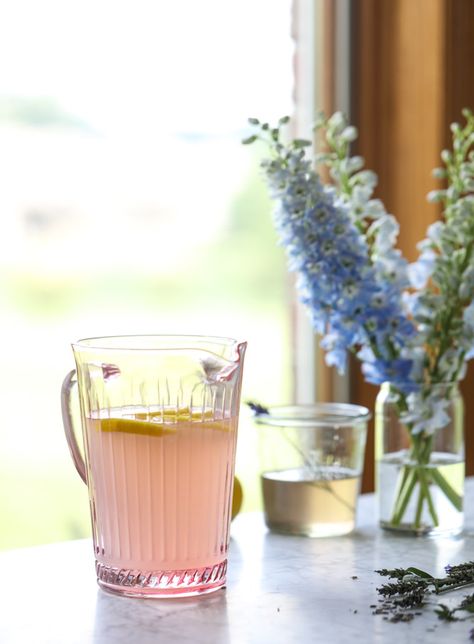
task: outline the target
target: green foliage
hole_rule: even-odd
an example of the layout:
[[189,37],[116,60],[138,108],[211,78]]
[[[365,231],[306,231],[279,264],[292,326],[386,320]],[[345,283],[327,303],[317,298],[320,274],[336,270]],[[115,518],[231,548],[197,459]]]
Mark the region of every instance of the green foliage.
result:
[[60,126],[85,130],[91,129],[85,122],[62,109],[55,99],[44,97],[33,97],[29,98],[7,97],[0,97],[0,122],[10,122],[37,127],[41,127]]
[[195,306],[203,307],[226,303],[261,311],[279,306],[284,297],[287,278],[284,255],[278,246],[271,218],[270,202],[258,175],[258,161],[256,157],[239,193],[235,195],[229,207],[228,224],[217,239],[182,258],[179,269],[172,273],[162,274],[158,272],[145,275],[139,271],[121,270],[120,263],[92,276],[59,276],[49,279],[29,273],[3,275],[0,284],[3,294],[15,308],[37,318],[53,318],[87,308],[101,311],[115,305],[159,310],[165,301],[167,308],[181,310]]
[[64,540],[82,538],[90,535],[90,522],[87,499],[87,489],[79,478],[72,465],[66,470],[61,466],[49,465],[48,469],[43,465],[34,466],[26,463],[13,466],[2,459],[0,466],[0,507],[1,511],[0,550]]

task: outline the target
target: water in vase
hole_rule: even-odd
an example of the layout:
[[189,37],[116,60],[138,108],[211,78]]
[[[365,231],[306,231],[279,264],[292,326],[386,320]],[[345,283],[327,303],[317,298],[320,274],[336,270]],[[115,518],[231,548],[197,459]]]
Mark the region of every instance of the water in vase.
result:
[[[379,517],[382,527],[397,530],[410,530],[419,534],[458,534],[463,528],[463,512],[456,508],[438,486],[432,483],[429,485],[430,495],[439,523],[435,526],[426,501],[424,504],[418,527],[414,527],[419,495],[419,484],[416,482],[399,525],[394,525],[393,519],[397,498],[399,481],[403,470],[407,463],[407,454],[405,450],[385,455],[377,464],[377,490],[379,498]],[[439,452],[433,452],[429,464],[425,466],[429,476],[429,470],[437,469],[454,492],[459,496],[462,503],[464,484],[465,462],[457,455]]]

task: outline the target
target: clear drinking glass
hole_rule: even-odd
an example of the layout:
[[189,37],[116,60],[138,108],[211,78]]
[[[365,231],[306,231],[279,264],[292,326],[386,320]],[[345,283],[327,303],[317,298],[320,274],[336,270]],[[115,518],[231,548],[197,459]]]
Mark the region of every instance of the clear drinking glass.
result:
[[[110,591],[129,596],[152,597],[193,595],[218,589],[225,584],[238,419],[242,372],[246,343],[227,338],[192,336],[119,336],[81,340],[72,345],[76,367],[65,379],[62,390],[63,421],[70,450],[78,472],[88,485],[98,583]],[[83,461],[74,432],[74,408],[77,398],[71,395],[76,384],[78,389],[85,457]]]
[[321,404],[278,407],[270,407],[267,413],[258,414],[256,418],[259,428],[261,475],[265,520],[268,527],[277,532],[315,537],[337,536],[349,533],[355,528],[356,508],[363,466],[368,421],[371,416],[367,408],[355,405],[336,403],[319,403]]

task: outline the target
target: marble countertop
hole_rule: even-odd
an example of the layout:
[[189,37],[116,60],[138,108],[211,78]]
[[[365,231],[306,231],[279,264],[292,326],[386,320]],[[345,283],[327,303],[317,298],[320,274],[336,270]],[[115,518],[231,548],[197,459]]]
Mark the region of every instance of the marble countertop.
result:
[[[468,481],[466,502],[468,510],[465,532],[457,538],[433,539],[396,536],[381,530],[375,525],[375,506],[373,495],[362,496],[359,503],[357,531],[349,536],[327,539],[313,539],[277,535],[266,531],[260,514],[243,514],[233,523],[227,586],[225,590],[195,598],[150,600],[130,599],[108,595],[96,586],[92,547],[88,539],[0,553],[0,643],[5,644],[119,644],[123,643],[144,644],[167,642],[198,644],[285,644],[314,642],[324,644],[372,643],[467,642],[474,622],[443,623],[429,609],[409,623],[388,623],[369,606],[377,601],[376,587],[382,582],[374,570],[381,567],[416,566],[440,575],[446,565],[474,559],[474,514],[469,512],[474,500],[474,481]],[[446,596],[447,602],[459,599],[469,591],[458,591]]]

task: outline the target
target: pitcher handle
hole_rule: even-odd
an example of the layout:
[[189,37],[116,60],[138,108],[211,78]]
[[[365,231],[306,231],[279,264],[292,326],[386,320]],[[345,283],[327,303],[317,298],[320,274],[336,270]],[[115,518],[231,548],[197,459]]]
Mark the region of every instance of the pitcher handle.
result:
[[72,370],[66,377],[63,382],[61,390],[61,405],[63,424],[68,446],[77,471],[84,482],[87,484],[85,463],[79,447],[74,429],[74,425],[71,410],[71,394],[73,387],[77,385],[76,371]]

